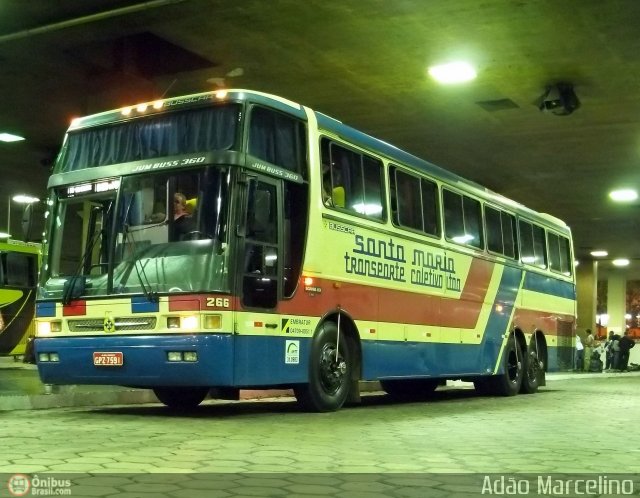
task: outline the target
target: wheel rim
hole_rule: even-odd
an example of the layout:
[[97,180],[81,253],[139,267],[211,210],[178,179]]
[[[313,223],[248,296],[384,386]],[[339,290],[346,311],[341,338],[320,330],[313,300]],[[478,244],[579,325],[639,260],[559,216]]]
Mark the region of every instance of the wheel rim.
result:
[[528,378],[531,380],[535,380],[537,378],[539,365],[535,352],[531,352],[530,354],[527,371]]
[[520,368],[520,363],[517,356],[515,349],[509,352],[508,360],[507,365],[507,373],[510,383],[517,384]]
[[340,352],[336,359],[336,349],[335,344],[326,343],[323,347],[320,356],[319,368],[320,380],[323,390],[328,394],[334,394],[340,389],[343,384],[347,368],[346,361]]

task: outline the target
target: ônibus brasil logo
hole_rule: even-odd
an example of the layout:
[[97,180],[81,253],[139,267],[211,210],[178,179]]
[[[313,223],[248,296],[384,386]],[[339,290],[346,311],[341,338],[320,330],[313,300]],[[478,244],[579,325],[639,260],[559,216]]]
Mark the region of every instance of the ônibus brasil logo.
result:
[[9,491],[12,496],[25,496],[29,491],[31,487],[29,476],[22,474],[15,474],[9,478],[7,485]]
[[72,481],[68,479],[60,479],[52,476],[40,477],[36,475],[31,476],[23,474],[14,474],[8,479],[7,486],[9,492],[12,496],[21,497],[25,496],[31,491],[31,495],[50,496],[69,496],[71,492]]

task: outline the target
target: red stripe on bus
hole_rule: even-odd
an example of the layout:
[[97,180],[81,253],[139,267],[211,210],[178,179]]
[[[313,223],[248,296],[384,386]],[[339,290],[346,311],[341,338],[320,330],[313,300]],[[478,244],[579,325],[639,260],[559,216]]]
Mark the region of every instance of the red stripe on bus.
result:
[[572,315],[555,313],[544,311],[524,309],[520,308],[515,310],[513,321],[514,326],[519,328],[524,331],[531,332],[534,330],[542,330],[546,335],[567,336],[573,336],[573,323],[575,319]]
[[201,296],[169,296],[168,307],[170,312],[185,311],[199,311],[200,309]]
[[83,300],[79,301],[71,301],[68,305],[63,305],[63,316],[82,316],[86,315],[86,301]]
[[315,286],[321,288],[321,292],[307,292],[301,285],[293,299],[281,302],[276,312],[286,314],[320,316],[339,306],[355,319],[412,324],[466,328],[475,328],[482,308],[495,264],[483,260],[475,259],[472,263],[463,289],[459,298],[440,296],[433,296],[404,291],[372,287],[363,285],[317,279]]
[[237,299],[229,295],[199,295],[194,294],[188,295],[169,296],[168,305],[170,312],[186,311],[229,310],[237,309]]

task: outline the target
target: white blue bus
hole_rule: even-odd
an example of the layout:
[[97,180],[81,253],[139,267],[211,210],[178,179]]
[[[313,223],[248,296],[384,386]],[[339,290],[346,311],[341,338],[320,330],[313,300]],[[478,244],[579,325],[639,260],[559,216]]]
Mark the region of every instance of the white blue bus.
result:
[[247,90],[227,90],[166,99],[76,119],[68,131],[49,183],[49,213],[37,306],[37,362],[42,381],[54,384],[114,384],[152,389],[165,405],[197,406],[207,396],[232,397],[245,388],[290,388],[308,410],[331,411],[359,398],[359,381],[378,381],[389,394],[428,395],[447,379],[470,380],[483,392],[507,395],[535,392],[544,382],[546,372],[571,357],[576,307],[572,241],[569,228],[557,218],[534,211],[313,110],[280,97]]

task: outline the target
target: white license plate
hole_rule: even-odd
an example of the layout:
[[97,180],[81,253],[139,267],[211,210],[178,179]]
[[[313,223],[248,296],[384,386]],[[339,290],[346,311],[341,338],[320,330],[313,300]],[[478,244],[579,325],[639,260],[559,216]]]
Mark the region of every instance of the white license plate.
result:
[[93,352],[93,362],[95,366],[114,366],[118,367],[123,365],[123,352]]

